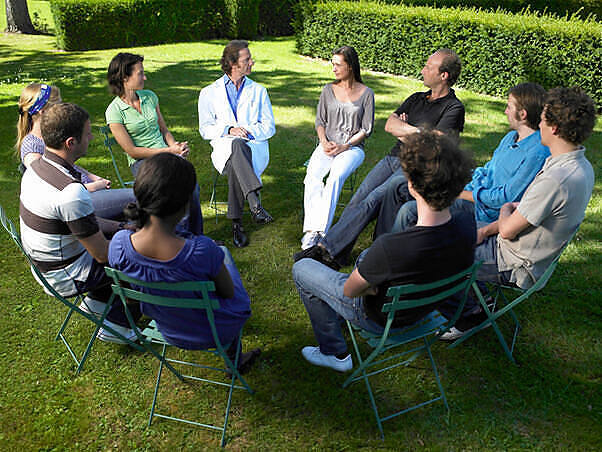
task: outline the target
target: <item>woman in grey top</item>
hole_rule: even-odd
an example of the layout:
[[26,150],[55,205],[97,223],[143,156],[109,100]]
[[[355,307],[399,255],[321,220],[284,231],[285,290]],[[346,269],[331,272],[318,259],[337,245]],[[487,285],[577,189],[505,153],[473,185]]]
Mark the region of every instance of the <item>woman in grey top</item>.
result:
[[[326,232],[331,225],[341,189],[347,177],[360,166],[364,159],[363,142],[372,132],[374,121],[374,92],[362,83],[358,56],[354,48],[349,46],[343,46],[333,52],[332,62],[335,81],[325,86],[320,96],[315,123],[319,142],[310,159],[305,178],[304,207],[305,215],[303,229],[302,249],[306,249],[316,244],[322,234]],[[329,173],[325,184],[322,180]]]

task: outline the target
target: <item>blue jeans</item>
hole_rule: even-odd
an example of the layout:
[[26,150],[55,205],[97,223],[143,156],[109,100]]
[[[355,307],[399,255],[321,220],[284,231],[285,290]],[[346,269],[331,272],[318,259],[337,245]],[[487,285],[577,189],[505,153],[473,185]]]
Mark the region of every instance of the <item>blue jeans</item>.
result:
[[354,298],[346,297],[343,293],[343,285],[350,275],[338,272],[312,259],[302,259],[294,264],[292,271],[295,284],[310,318],[315,337],[323,354],[328,355],[335,355],[347,353],[347,345],[343,336],[341,323],[343,318],[371,332],[379,333],[383,332],[383,327],[368,318],[364,308],[364,299],[360,297]]
[[90,193],[95,215],[98,217],[115,220],[123,216],[123,211],[127,204],[136,200],[132,189],[128,188],[124,189],[98,190]]
[[377,217],[384,196],[388,181],[394,174],[403,175],[398,157],[387,155],[376,164],[363,181],[343,211],[337,223],[333,225],[321,241],[330,255],[336,259],[341,265],[345,264],[359,235],[370,222]]
[[[501,284],[509,284],[511,275],[511,271],[499,271],[497,263],[497,235],[493,235],[488,237],[480,244],[475,249],[475,261],[481,261],[483,262],[477,272],[477,281],[491,282]],[[481,222],[477,222],[477,227],[479,228],[484,226],[488,223]]]

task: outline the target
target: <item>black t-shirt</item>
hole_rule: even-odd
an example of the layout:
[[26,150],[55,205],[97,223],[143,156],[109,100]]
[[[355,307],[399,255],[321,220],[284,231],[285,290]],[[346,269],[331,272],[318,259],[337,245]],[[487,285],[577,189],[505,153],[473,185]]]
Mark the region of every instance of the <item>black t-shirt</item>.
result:
[[[453,275],[467,268],[473,263],[476,238],[476,225],[474,216],[466,212],[457,212],[448,223],[436,226],[415,226],[399,233],[385,234],[377,238],[358,266],[358,272],[371,286],[376,287],[378,292],[376,296],[366,296],[364,304],[368,317],[381,325],[386,323],[387,314],[381,312],[383,304],[392,301],[386,294],[388,287],[412,283],[420,284],[433,282]],[[438,303],[425,306],[398,311],[393,326],[398,327],[412,324],[436,308]]]
[[[408,117],[408,123],[415,127],[427,127],[434,128],[447,134],[458,135],[463,129],[465,118],[465,110],[463,104],[455,95],[454,90],[450,88],[448,95],[433,101],[427,100],[432,91],[414,93],[403,102],[395,112],[399,115],[405,112]],[[398,140],[390,151],[390,155],[395,156],[399,155],[402,142]]]

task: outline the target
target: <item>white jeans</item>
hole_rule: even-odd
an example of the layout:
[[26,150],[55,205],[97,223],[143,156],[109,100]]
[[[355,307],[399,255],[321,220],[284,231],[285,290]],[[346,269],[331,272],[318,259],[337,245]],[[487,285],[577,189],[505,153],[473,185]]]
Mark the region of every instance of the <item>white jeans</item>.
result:
[[[365,156],[362,148],[354,146],[334,157],[328,156],[324,153],[322,146],[318,145],[311,156],[304,181],[305,188],[304,195],[304,219],[303,232],[316,231],[327,232],[332,223],[338,199],[345,180],[362,164]],[[325,185],[322,179],[329,173]]]

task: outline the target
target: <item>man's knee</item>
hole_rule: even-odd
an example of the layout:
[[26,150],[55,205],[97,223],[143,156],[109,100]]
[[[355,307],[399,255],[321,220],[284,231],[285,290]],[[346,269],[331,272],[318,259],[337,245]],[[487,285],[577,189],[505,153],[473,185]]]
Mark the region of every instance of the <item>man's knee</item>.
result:
[[237,138],[232,141],[231,147],[231,151],[233,155],[235,154],[242,153],[249,156],[251,155],[251,150],[245,140],[238,138]]

